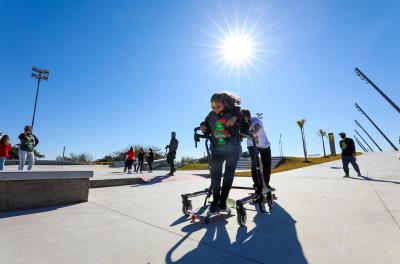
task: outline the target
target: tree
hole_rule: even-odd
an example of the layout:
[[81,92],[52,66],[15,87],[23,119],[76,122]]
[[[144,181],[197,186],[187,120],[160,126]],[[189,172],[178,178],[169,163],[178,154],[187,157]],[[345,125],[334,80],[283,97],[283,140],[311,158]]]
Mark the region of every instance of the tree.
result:
[[324,129],[320,129],[317,131],[317,135],[321,138],[322,142],[323,148],[324,157],[327,157],[326,154],[324,140],[325,137],[327,137],[327,135],[326,131],[322,130]]
[[[13,159],[18,160],[19,158],[19,145],[14,145],[10,151],[9,153],[10,159]],[[46,158],[44,157],[46,156],[42,153],[41,153],[35,149],[34,150],[34,154],[35,158],[40,159]]]
[[[118,150],[99,159],[96,161],[102,162],[106,162],[121,161],[125,160],[126,155],[130,147],[131,146],[128,146],[120,150]],[[135,150],[137,154],[142,147],[146,153],[147,152],[148,152],[150,148],[153,150],[155,156],[155,160],[165,158],[165,156],[163,152],[161,152],[161,148],[160,148],[156,146],[147,146],[141,145],[135,144],[137,145],[132,145]]]
[[63,161],[71,161],[85,163],[91,162],[93,161],[93,157],[91,154],[87,153],[82,153],[78,154],[70,153],[69,156],[65,156],[64,160],[63,157],[62,156],[58,156],[57,155],[56,160],[60,161],[65,160]]
[[296,121],[296,122],[299,127],[301,131],[302,141],[303,145],[303,149],[305,160],[305,162],[309,162],[307,158],[307,153],[305,137],[304,127],[306,120],[304,119],[303,119]]

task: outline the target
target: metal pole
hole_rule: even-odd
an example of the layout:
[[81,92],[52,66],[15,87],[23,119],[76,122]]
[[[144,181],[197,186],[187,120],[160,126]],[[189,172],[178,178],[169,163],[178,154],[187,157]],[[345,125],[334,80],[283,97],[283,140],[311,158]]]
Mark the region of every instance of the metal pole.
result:
[[389,139],[381,130],[372,120],[361,108],[356,102],[355,104],[356,108],[363,114],[367,117],[367,118],[375,127],[386,140],[392,147],[395,151],[398,151],[397,147],[392,143]]
[[280,132],[279,148],[280,146],[280,156],[283,157],[282,142],[282,135]]
[[65,154],[66,146],[63,146],[63,152],[62,157],[62,161],[65,161]]
[[[32,130],[33,130],[35,118],[37,103],[39,91],[40,85],[40,80],[42,79],[38,78],[36,79],[38,79],[37,88],[35,100],[34,109],[32,120],[31,127],[32,125]],[[39,76],[40,78],[40,75]]]
[[360,70],[361,69],[355,68],[355,71],[357,75],[361,77],[361,79],[365,80],[388,101],[391,106],[396,109],[399,114],[400,112],[400,108],[381,90]]
[[356,133],[368,147],[373,153],[374,151],[372,148],[367,142],[355,128],[354,130]]
[[380,147],[372,138],[367,132],[361,125],[357,120],[354,120],[358,127],[359,126],[371,140],[376,146],[381,152],[382,150]]
[[364,151],[364,152],[368,152],[368,151],[362,144],[355,135],[353,135],[355,139],[358,144]]

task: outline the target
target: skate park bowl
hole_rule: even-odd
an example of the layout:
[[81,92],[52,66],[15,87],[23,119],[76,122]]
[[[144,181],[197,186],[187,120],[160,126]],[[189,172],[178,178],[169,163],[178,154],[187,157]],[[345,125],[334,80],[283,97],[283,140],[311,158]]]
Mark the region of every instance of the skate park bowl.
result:
[[93,171],[26,171],[22,172],[0,172],[0,212],[13,211],[17,210],[28,209],[85,202],[88,202],[89,186],[89,180],[93,175]]

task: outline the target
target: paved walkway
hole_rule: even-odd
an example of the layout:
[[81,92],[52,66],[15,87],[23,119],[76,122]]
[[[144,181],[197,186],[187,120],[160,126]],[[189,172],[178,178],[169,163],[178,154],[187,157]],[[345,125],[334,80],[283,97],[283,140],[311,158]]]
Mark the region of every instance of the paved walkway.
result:
[[[235,217],[216,216],[207,227],[198,222],[192,223],[182,215],[180,193],[206,188],[210,183],[204,171],[190,172],[179,172],[172,178],[154,174],[147,184],[141,185],[91,189],[89,203],[67,206],[0,214],[0,263],[204,263],[374,263],[399,263],[400,257],[400,162],[398,153],[386,152],[361,155],[358,161],[365,176],[342,179],[341,163],[337,161],[273,175],[272,184],[276,188],[279,198],[271,214],[261,214],[248,210],[248,228],[238,228]],[[234,185],[251,185],[250,179],[237,177]],[[231,194],[231,198],[239,198],[247,192],[235,190]],[[194,206],[203,202],[199,199],[193,201]]]

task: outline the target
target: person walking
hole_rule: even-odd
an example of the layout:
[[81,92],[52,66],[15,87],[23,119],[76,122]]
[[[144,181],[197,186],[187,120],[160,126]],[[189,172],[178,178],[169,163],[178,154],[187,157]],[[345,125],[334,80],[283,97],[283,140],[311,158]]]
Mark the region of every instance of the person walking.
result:
[[250,131],[251,131],[256,142],[256,146],[253,146],[253,140],[249,137],[247,137],[247,143],[248,149],[251,159],[251,166],[253,182],[256,189],[256,193],[260,194],[264,185],[262,182],[258,182],[257,175],[257,168],[260,165],[257,156],[260,155],[263,170],[263,174],[262,174],[265,185],[271,192],[274,189],[270,186],[271,166],[272,161],[270,143],[265,132],[263,123],[260,119],[256,117],[252,117],[250,111],[246,109],[241,110],[245,120],[248,124]]
[[5,162],[8,157],[9,159],[9,151],[10,151],[12,147],[10,139],[11,138],[7,135],[5,135],[1,137],[0,142],[0,171],[3,171]]
[[[125,162],[125,166],[128,170],[128,174],[132,174],[132,165],[135,159],[135,151],[133,147],[131,146],[129,150],[126,155]],[[124,171],[125,173],[125,170]]]
[[149,150],[149,152],[147,156],[147,160],[148,168],[149,172],[152,172],[152,167],[154,160],[155,156],[153,151],[151,147]]
[[137,172],[143,173],[142,172],[144,162],[145,154],[145,153],[143,149],[144,148],[140,148],[140,150],[138,154],[138,163]]
[[19,165],[18,170],[22,171],[23,170],[25,165],[26,159],[28,160],[28,170],[32,170],[35,161],[34,158],[34,148],[38,145],[39,141],[37,137],[32,133],[32,127],[28,125],[24,127],[24,133],[21,133],[18,138],[19,138],[20,142],[19,157]]
[[343,169],[345,173],[344,178],[350,177],[349,172],[349,163],[351,163],[356,172],[357,172],[358,176],[362,176],[358,165],[356,161],[356,151],[354,141],[350,138],[346,138],[346,133],[342,132],[338,135],[343,139],[339,141],[339,145],[342,150],[342,157]]
[[167,158],[167,162],[170,167],[170,172],[166,175],[170,176],[173,176],[175,171],[176,171],[174,164],[174,160],[175,160],[179,142],[176,138],[176,132],[171,132],[171,137],[170,144],[166,146],[166,151],[168,148]]
[[240,110],[240,97],[223,92],[213,94],[211,98],[211,110],[204,120],[200,125],[201,130],[210,140],[211,144],[210,149],[211,153],[210,162],[211,167],[210,171],[212,192],[213,200],[206,215],[211,216],[219,212],[231,212],[227,205],[227,201],[233,182],[235,172],[241,151],[241,134],[247,134],[247,128],[243,129],[244,119]]

